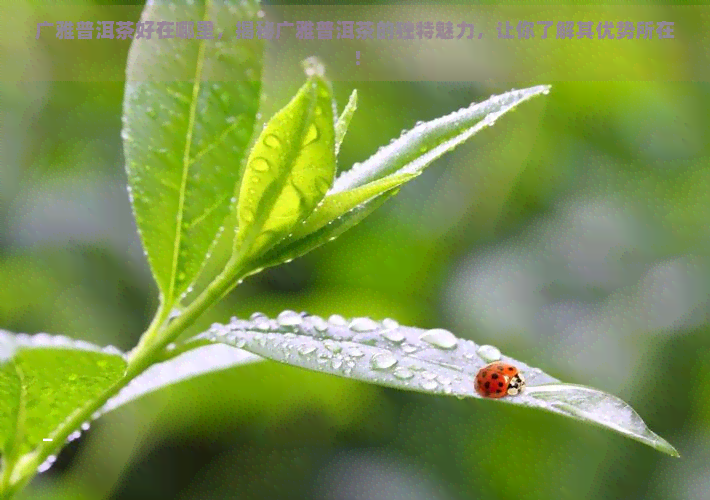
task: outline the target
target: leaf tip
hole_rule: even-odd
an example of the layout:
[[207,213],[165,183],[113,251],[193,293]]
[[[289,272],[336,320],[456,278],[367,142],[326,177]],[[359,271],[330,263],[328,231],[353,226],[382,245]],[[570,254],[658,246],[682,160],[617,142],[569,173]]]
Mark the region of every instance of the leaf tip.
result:
[[677,449],[673,446],[667,441],[661,437],[654,433],[652,433],[655,439],[654,438],[652,442],[648,442],[645,444],[649,444],[658,451],[659,451],[676,458],[680,458],[681,456]]
[[301,64],[305,73],[307,77],[316,76],[323,78],[325,77],[325,65],[319,58],[315,56],[311,56],[303,60]]

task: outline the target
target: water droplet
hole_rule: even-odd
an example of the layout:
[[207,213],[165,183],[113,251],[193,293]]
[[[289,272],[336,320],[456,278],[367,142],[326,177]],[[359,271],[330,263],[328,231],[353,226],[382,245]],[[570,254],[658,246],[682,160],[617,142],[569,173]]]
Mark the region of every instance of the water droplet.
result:
[[489,345],[481,345],[477,350],[477,354],[485,361],[489,363],[492,362],[497,361],[501,359],[501,353],[499,349],[493,346]]
[[443,375],[439,375],[438,374],[437,379],[442,385],[450,385],[452,381],[451,380],[449,377]]
[[[260,312],[255,312],[250,315],[250,321],[255,321],[258,319],[262,319],[267,318],[266,315]],[[236,318],[233,318],[232,321],[236,320]]]
[[84,422],[83,424],[82,422],[81,429],[84,431],[88,431],[90,427],[90,426],[89,422]]
[[425,380],[421,382],[421,387],[425,389],[426,390],[431,391],[435,390],[438,386],[437,382],[433,380]]
[[277,322],[282,326],[296,326],[301,324],[303,320],[301,316],[295,312],[290,310],[285,310],[279,314],[277,318]]
[[441,329],[433,329],[424,333],[420,336],[420,340],[428,343],[433,346],[443,349],[452,349],[456,347],[458,340],[452,333],[447,330]]
[[395,329],[389,329],[391,330],[386,330],[382,332],[383,337],[390,341],[395,343],[399,343],[403,342],[405,338],[404,334],[400,331]]
[[264,140],[264,144],[269,147],[272,148],[276,149],[281,147],[281,140],[276,136],[272,134],[269,134],[265,136]]
[[350,329],[359,332],[364,332],[376,330],[380,325],[372,319],[365,317],[355,318],[350,322]]
[[426,371],[423,371],[421,374],[422,378],[426,379],[427,380],[433,380],[435,379],[437,375],[434,373]]
[[270,322],[268,318],[259,318],[255,323],[256,328],[260,330],[265,331],[270,330]]
[[406,344],[402,346],[403,351],[408,354],[410,354],[415,352],[418,350],[416,346],[410,344]]
[[298,353],[299,354],[303,356],[311,354],[316,351],[316,347],[313,346],[303,345],[299,347],[297,351]]
[[342,350],[342,346],[339,344],[329,339],[328,339],[323,342],[324,347],[330,351],[336,353],[340,352]]
[[371,365],[373,369],[380,370],[385,370],[390,368],[396,364],[397,360],[392,354],[385,352],[381,352],[372,356],[371,361]]
[[385,318],[382,322],[383,327],[387,329],[394,329],[399,328],[399,324],[396,320],[389,318]]
[[347,322],[343,316],[336,314],[334,314],[329,317],[328,321],[332,324],[336,326],[347,326]]
[[342,360],[338,359],[334,359],[331,364],[332,368],[337,370],[338,368],[339,370],[342,365]]
[[261,157],[258,157],[250,162],[250,167],[259,172],[266,172],[269,170],[270,166],[269,162],[265,159]]
[[328,327],[328,325],[326,321],[322,318],[318,316],[311,316],[309,319],[315,330],[321,332],[327,331]]
[[54,455],[50,455],[37,469],[39,473],[42,473],[49,469],[53,464],[56,460],[56,456]]
[[347,350],[347,354],[352,357],[358,358],[364,356],[364,352],[358,348],[357,347],[353,347]]
[[405,380],[411,379],[414,375],[414,373],[410,370],[406,368],[400,367],[393,372],[393,374],[395,377],[400,379]]

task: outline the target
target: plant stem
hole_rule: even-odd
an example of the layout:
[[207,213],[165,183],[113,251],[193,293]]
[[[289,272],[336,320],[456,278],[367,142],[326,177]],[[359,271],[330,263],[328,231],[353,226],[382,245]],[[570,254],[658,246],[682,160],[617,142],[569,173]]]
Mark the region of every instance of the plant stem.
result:
[[182,313],[161,329],[170,312],[161,306],[156,313],[155,317],[137,345],[128,356],[128,363],[124,376],[107,389],[98,397],[73,413],[55,430],[53,441],[40,443],[35,451],[22,457],[9,473],[10,479],[8,487],[0,491],[0,498],[11,498],[31,480],[40,465],[63,445],[70,434],[91,418],[94,412],[98,411],[108,400],[149,367],[160,361],[165,347],[196,321],[200,315],[215,303],[242,278],[244,268],[237,254],[227,264],[224,270]]

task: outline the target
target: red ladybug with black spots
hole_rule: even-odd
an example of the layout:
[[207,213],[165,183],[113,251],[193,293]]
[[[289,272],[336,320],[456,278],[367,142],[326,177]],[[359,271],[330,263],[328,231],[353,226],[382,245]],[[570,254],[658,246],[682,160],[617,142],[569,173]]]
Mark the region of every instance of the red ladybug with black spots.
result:
[[512,365],[500,362],[493,362],[480,369],[475,378],[474,385],[476,390],[481,396],[491,398],[500,398],[507,395],[514,396],[520,393],[525,385],[525,381],[522,375],[516,367]]

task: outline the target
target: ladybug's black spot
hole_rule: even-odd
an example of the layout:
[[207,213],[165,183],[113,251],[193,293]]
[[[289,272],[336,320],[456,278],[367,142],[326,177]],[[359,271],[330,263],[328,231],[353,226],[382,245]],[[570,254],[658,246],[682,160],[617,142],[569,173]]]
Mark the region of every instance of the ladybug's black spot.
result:
[[503,387],[504,384],[502,382],[498,382],[498,386],[501,387]]
[[503,371],[504,367],[503,369],[503,366],[498,366],[498,370],[501,371]]
[[515,368],[511,366],[509,368],[508,366],[508,371],[515,371]]
[[488,376],[487,375],[487,371],[483,371],[482,373],[481,371],[481,376],[484,377]]
[[492,377],[493,379],[497,379],[498,378],[498,374],[493,374]]
[[490,386],[490,382],[486,381],[488,382],[485,382],[484,386],[487,390]]
[[494,392],[499,393],[503,392],[500,390],[502,389],[498,389]]

